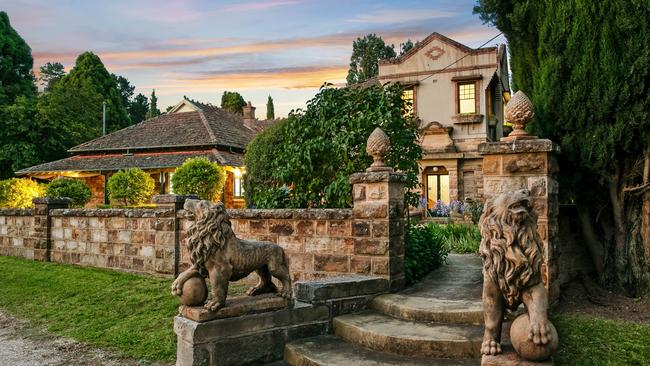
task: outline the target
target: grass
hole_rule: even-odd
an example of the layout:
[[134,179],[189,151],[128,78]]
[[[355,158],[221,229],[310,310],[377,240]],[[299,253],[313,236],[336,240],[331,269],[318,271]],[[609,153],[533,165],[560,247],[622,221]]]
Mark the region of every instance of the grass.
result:
[[650,365],[650,325],[608,320],[586,316],[566,315],[555,316],[552,320],[558,331],[560,343],[558,353],[554,358],[557,366],[588,365],[598,366],[621,365]]
[[452,252],[462,254],[473,253],[477,253],[478,251],[481,238],[479,229],[476,225],[470,224],[442,224],[430,223],[431,230],[437,235],[443,237],[446,247]]
[[[173,318],[177,313],[178,301],[170,292],[171,280],[108,270],[39,262],[17,258],[0,256],[0,308],[14,315],[28,320],[36,325],[43,325],[52,333],[72,338],[102,348],[107,348],[127,357],[160,361],[171,361],[175,359],[176,341],[173,331]],[[242,287],[231,284],[231,294],[242,294]]]

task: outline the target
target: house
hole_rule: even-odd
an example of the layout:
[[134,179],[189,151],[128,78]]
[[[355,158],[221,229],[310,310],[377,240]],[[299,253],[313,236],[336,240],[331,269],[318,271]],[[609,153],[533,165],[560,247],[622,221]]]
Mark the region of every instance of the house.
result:
[[50,180],[59,177],[69,177],[81,179],[86,182],[93,192],[90,206],[107,203],[105,189],[108,178],[120,169],[139,168],[149,173],[156,183],[155,194],[173,193],[171,179],[177,167],[190,157],[204,157],[224,167],[227,173],[227,177],[222,199],[228,208],[239,208],[244,206],[242,182],[244,149],[250,140],[274,121],[260,121],[255,118],[255,108],[248,102],[242,117],[214,106],[184,99],[165,114],[145,121],[76,146],[69,150],[72,156],[21,170],[17,175],[40,179]]
[[380,62],[376,83],[398,82],[406,87],[403,98],[412,101],[412,112],[420,121],[422,154],[420,177],[423,189],[422,195],[426,198],[429,209],[439,200],[448,203],[453,200],[480,198],[482,194],[482,159],[477,150],[478,144],[488,141],[497,141],[504,135],[503,115],[504,105],[509,97],[509,77],[505,45],[472,49],[438,33],[433,33],[399,58]]

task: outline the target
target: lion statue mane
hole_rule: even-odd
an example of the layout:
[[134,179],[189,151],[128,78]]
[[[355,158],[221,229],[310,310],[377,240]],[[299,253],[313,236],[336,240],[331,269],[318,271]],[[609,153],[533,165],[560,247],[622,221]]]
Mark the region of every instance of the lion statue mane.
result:
[[551,334],[547,313],[548,305],[548,296],[542,282],[541,270],[543,255],[543,243],[537,231],[537,217],[533,210],[533,201],[529,190],[523,189],[504,193],[487,200],[479,224],[482,239],[480,245],[479,251],[483,261],[483,299],[485,322],[485,332],[482,347],[482,354],[493,355],[501,352],[500,337],[505,308],[515,310],[523,301],[531,323],[529,337],[537,345],[548,344]]
[[184,205],[184,209],[189,213],[193,214],[195,222],[187,231],[187,246],[190,256],[191,267],[179,275],[172,285],[172,293],[177,296],[181,295],[184,282],[193,277],[197,276],[208,277],[211,287],[212,299],[205,304],[205,308],[212,311],[217,311],[225,305],[229,281],[238,281],[253,272],[257,273],[259,280],[255,286],[248,290],[247,294],[252,296],[279,291],[272,281],[272,277],[276,278],[282,283],[281,295],[289,301],[292,296],[292,289],[288,258],[281,247],[271,242],[253,241],[238,239],[233,231],[229,217],[222,203],[213,203],[203,200],[187,200]]

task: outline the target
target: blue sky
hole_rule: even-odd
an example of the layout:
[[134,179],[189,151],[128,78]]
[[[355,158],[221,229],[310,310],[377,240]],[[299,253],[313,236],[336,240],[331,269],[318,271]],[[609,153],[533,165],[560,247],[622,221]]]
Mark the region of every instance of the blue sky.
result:
[[[435,30],[471,47],[477,47],[500,32],[484,24],[471,12],[476,0],[404,1],[329,0],[258,0],[236,1],[179,0],[175,1],[147,0],[78,1],[66,0],[0,0],[0,8],[8,13],[13,26],[31,46],[36,68],[47,62],[61,62],[68,68],[72,66],[77,55],[88,50],[97,53],[110,71],[127,77],[139,92],[149,95],[154,87],[159,98],[159,108],[175,104],[184,96],[218,105],[224,90],[238,91],[257,107],[258,116],[265,116],[266,97],[270,94],[275,100],[276,115],[285,116],[291,109],[303,107],[323,82],[342,83],[346,77],[353,40],[368,33],[375,33],[397,46],[406,39],[419,40]],[[492,41],[490,45],[505,41],[502,36]]]

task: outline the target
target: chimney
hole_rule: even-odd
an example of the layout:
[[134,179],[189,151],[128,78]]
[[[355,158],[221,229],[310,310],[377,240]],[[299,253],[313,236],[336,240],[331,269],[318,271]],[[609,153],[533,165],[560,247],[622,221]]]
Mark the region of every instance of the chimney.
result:
[[256,108],[252,105],[250,101],[248,101],[246,105],[243,108],[243,117],[244,125],[249,128],[253,129],[253,125],[256,123],[255,110]]

